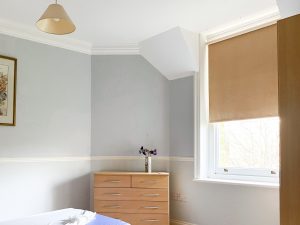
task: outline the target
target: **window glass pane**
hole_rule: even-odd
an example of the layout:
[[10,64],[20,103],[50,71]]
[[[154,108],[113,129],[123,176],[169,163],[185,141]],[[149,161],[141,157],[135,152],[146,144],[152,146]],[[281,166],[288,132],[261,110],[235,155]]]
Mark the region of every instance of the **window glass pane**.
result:
[[217,166],[223,168],[239,168],[268,169],[279,170],[279,118],[277,117],[267,118],[248,120],[234,121],[218,123],[216,124],[218,136],[217,134],[218,149]]

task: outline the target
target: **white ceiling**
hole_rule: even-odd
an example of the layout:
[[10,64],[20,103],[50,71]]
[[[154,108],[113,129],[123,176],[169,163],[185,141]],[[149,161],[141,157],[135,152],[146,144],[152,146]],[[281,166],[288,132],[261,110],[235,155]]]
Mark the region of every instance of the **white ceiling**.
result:
[[[75,39],[88,42],[95,46],[124,46],[138,43],[152,36],[178,26],[194,32],[200,32],[209,29],[247,17],[272,8],[277,7],[276,0],[58,0],[63,5],[73,20],[77,27],[77,31],[69,36]],[[1,11],[0,20],[5,20],[22,25],[28,26],[28,28],[35,29],[35,22],[50,3],[55,2],[48,0],[0,0]]]

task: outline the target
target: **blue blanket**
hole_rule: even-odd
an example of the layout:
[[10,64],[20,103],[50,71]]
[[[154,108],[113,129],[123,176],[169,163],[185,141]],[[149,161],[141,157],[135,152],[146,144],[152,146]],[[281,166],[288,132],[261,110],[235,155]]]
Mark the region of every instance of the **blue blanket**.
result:
[[[70,208],[68,209],[64,209],[40,214],[31,216],[29,217],[19,219],[7,221],[2,221],[1,220],[0,225],[60,225],[65,224],[63,221],[67,220],[77,215],[81,215],[85,211],[80,209],[74,209]],[[86,225],[129,225],[128,223],[115,219],[107,217],[102,215],[96,214],[95,218],[89,223]]]
[[128,223],[115,219],[111,218],[101,215],[97,214],[94,220],[87,225],[129,225]]

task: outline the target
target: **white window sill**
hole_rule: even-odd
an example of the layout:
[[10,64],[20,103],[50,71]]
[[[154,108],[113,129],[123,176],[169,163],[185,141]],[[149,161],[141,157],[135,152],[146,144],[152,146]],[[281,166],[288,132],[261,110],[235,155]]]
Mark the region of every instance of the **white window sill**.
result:
[[247,181],[233,180],[221,179],[203,178],[195,178],[193,181],[197,182],[206,183],[220,184],[231,185],[244,186],[253,187],[257,187],[268,188],[277,189],[280,187],[279,183],[260,182],[252,181]]

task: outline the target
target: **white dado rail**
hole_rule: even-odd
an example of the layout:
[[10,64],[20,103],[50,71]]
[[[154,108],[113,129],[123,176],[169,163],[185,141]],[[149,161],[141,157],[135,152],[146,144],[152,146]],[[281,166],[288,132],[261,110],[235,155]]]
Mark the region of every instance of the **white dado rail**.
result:
[[[139,156],[81,156],[67,157],[61,156],[63,157],[1,157],[0,159],[0,163],[29,163],[50,162],[67,162],[86,161],[91,161],[112,160],[144,160],[144,158]],[[189,162],[193,162],[195,158],[191,157],[173,157],[163,156],[159,156],[157,157],[153,157],[154,161],[158,160],[159,161],[174,161]]]

